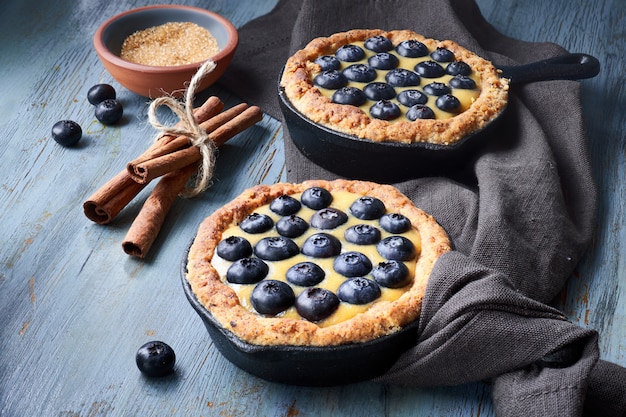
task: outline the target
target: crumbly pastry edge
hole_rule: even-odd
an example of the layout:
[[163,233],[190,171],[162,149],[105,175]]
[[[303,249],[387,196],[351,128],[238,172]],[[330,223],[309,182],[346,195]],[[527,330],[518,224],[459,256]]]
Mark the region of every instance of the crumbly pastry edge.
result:
[[[300,346],[334,346],[343,344],[365,342],[396,332],[419,317],[423,297],[430,274],[437,259],[452,248],[447,234],[431,215],[416,207],[407,197],[394,187],[370,182],[338,179],[333,181],[313,180],[297,184],[281,183],[270,185],[261,185],[250,188],[206,218],[201,224],[188,252],[186,271],[186,277],[196,298],[222,327],[236,335],[241,340],[256,345],[268,346],[277,345]],[[332,192],[341,190],[380,198],[387,207],[388,211],[401,213],[408,217],[421,236],[421,252],[416,265],[415,279],[409,290],[393,302],[379,301],[366,311],[348,320],[326,327],[320,327],[310,321],[275,317],[264,317],[249,311],[240,304],[238,297],[232,289],[222,281],[218,273],[211,264],[211,259],[225,229],[233,223],[239,223],[246,215],[280,195],[300,193],[313,186],[323,187]]]
[[[359,138],[379,142],[383,141],[405,143],[425,142],[441,145],[451,145],[470,135],[483,129],[504,110],[508,101],[509,80],[500,76],[499,71],[491,62],[470,51],[451,40],[438,41],[408,30],[355,29],[350,31],[337,33],[327,37],[317,37],[287,59],[279,84],[292,105],[305,117],[330,129]],[[319,56],[333,54],[340,46],[378,35],[385,35],[396,45],[404,40],[415,39],[425,44],[430,49],[443,47],[453,51],[457,59],[466,62],[476,73],[480,74],[481,92],[469,109],[449,119],[443,119],[389,122],[373,118],[355,106],[335,104],[327,97],[321,94],[317,87],[313,85],[311,74],[319,72],[321,67],[313,62]]]

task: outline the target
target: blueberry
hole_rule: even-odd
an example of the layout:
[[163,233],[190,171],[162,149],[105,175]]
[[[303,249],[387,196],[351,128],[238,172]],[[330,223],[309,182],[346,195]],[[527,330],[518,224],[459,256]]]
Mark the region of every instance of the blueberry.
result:
[[360,305],[369,303],[374,301],[381,296],[381,289],[377,283],[364,277],[356,277],[347,280],[342,283],[338,289],[337,295],[340,300],[352,304]]
[[412,71],[402,68],[395,68],[388,72],[385,78],[387,83],[394,87],[402,87],[415,86],[419,85],[420,81],[419,75]]
[[343,70],[343,73],[348,80],[356,82],[361,82],[365,83],[373,81],[377,77],[377,73],[375,69],[367,65],[363,64],[352,64]]
[[274,226],[274,222],[271,217],[267,215],[258,213],[252,213],[248,215],[240,222],[239,227],[244,231],[248,233],[254,234],[263,233],[270,230]]
[[319,187],[312,187],[307,189],[302,193],[301,198],[301,202],[306,206],[311,209],[318,210],[329,206],[333,198],[331,193],[327,190],[323,188]]
[[338,255],[341,251],[341,243],[335,236],[325,233],[318,233],[308,237],[302,245],[302,253],[305,255],[317,258],[329,258]]
[[388,100],[380,100],[370,107],[370,112],[371,116],[377,119],[386,120],[392,120],[397,118],[401,115],[401,111],[399,107],[394,103]]
[[116,90],[111,85],[107,84],[96,84],[89,89],[87,94],[87,98],[90,104],[95,105],[107,99],[116,99]]
[[450,86],[454,88],[463,89],[473,89],[477,86],[476,85],[475,81],[471,78],[467,76],[461,75],[455,75],[449,82]]
[[407,111],[406,116],[409,120],[414,121],[420,119],[435,119],[435,114],[432,109],[426,106],[422,105],[414,105]]
[[333,265],[334,270],[341,275],[348,277],[357,277],[367,275],[372,269],[372,264],[367,256],[360,252],[352,251],[342,253],[335,258]]
[[276,224],[276,231],[282,236],[290,238],[295,238],[301,236],[309,227],[308,223],[300,217],[295,215],[289,215],[281,218]]
[[325,230],[334,229],[348,221],[348,215],[342,211],[338,209],[332,207],[328,207],[320,210],[314,213],[310,220],[311,226],[317,229],[327,229]]
[[350,44],[339,47],[335,53],[336,56],[340,61],[351,62],[359,61],[365,57],[365,53],[363,49],[356,45]]
[[260,314],[274,316],[284,311],[295,304],[295,295],[290,285],[282,281],[274,280],[264,280],[257,284],[251,293],[250,297],[250,301],[254,309]]
[[434,61],[424,61],[417,64],[414,68],[418,75],[427,78],[436,78],[440,77],[445,74],[445,70],[441,65]]
[[220,241],[216,248],[217,255],[226,260],[231,261],[236,261],[236,260],[248,257],[252,254],[252,247],[249,241],[242,237],[238,236],[230,236]]
[[462,75],[469,76],[472,72],[471,68],[467,63],[460,61],[455,61],[448,64],[445,69],[447,74],[454,75]]
[[76,122],[71,120],[62,120],[55,123],[52,128],[51,133],[54,140],[59,144],[67,147],[71,146],[75,144],[81,139],[82,135],[82,129],[80,125]]
[[334,56],[328,55],[324,55],[326,56],[321,56],[317,58],[314,62],[321,66],[322,71],[332,70],[336,70],[340,69],[341,64],[339,60]]
[[402,56],[411,58],[415,58],[425,56],[428,54],[428,48],[422,43],[416,40],[407,40],[402,42],[398,45],[396,49],[398,53]]
[[390,70],[397,67],[399,64],[399,59],[394,55],[387,52],[380,52],[368,58],[368,62],[370,66],[376,69],[386,70]]
[[296,199],[288,195],[282,195],[272,200],[269,207],[271,211],[277,214],[284,216],[294,214],[298,212],[301,207],[301,203]]
[[417,104],[421,104],[422,105],[427,103],[428,97],[422,92],[418,90],[404,90],[398,94],[397,99],[400,103],[407,107],[411,107]]
[[335,90],[340,88],[346,85],[348,81],[341,71],[337,70],[326,70],[314,77],[314,84],[318,86],[323,88]]
[[297,264],[296,264],[289,268],[286,273],[286,277],[287,281],[295,285],[309,287],[319,284],[325,277],[325,272],[320,266],[312,262],[302,262]]
[[347,241],[354,244],[361,245],[368,245],[377,243],[381,238],[381,233],[379,229],[371,225],[367,224],[358,224],[349,228],[344,232],[344,236]]
[[332,102],[339,104],[343,104],[356,106],[360,106],[365,103],[367,99],[363,91],[355,87],[350,86],[346,86],[339,89],[334,92],[331,98]]
[[274,236],[270,237],[266,237],[257,242],[254,248],[254,254],[260,258],[269,261],[277,261],[287,259],[292,257],[299,253],[299,249],[296,243],[292,240],[286,237],[280,236]]
[[269,267],[262,259],[252,257],[250,258],[243,258],[233,262],[228,269],[226,275],[226,279],[229,283],[240,284],[253,284],[259,282],[265,278],[269,271]]
[[423,87],[424,92],[425,92],[430,95],[437,96],[441,96],[445,94],[450,94],[451,90],[445,83],[437,82],[433,82],[429,84],[428,84]]
[[363,90],[367,98],[374,101],[383,100],[388,100],[393,99],[396,95],[395,89],[387,83],[383,82],[373,82],[366,85]]
[[409,284],[412,279],[407,266],[402,262],[395,260],[386,260],[388,261],[381,262],[374,267],[371,274],[375,281],[381,286],[389,288],[400,288]]
[[386,259],[391,260],[407,261],[413,259],[416,255],[416,249],[412,242],[408,239],[402,236],[393,235],[381,240],[377,245],[377,249],[380,255]]
[[379,223],[382,228],[389,233],[398,234],[406,232],[411,229],[412,226],[410,220],[405,216],[399,213],[389,213],[384,215],[379,219]]
[[295,304],[296,309],[300,316],[308,320],[313,322],[322,320],[332,315],[336,310],[340,303],[339,297],[332,292],[326,289],[318,287],[306,288],[296,299]]
[[165,377],[173,372],[176,359],[175,351],[166,343],[159,341],[151,341],[141,346],[136,353],[136,365],[143,374],[149,377]]
[[453,52],[448,49],[441,47],[439,47],[429,55],[436,61],[441,62],[451,62],[455,60],[455,56]]
[[95,109],[94,113],[96,118],[104,125],[112,125],[118,122],[122,118],[123,112],[123,107],[120,102],[115,99],[106,99],[95,105]]
[[436,102],[436,106],[440,109],[447,112],[453,113],[457,112],[460,108],[461,104],[458,98],[450,94],[446,94],[437,98]]
[[371,220],[380,218],[384,214],[386,209],[384,203],[379,199],[374,197],[368,196],[362,196],[355,200],[351,205],[349,209],[352,215],[362,220]]
[[386,37],[382,35],[377,35],[367,39],[364,43],[365,48],[375,52],[385,52],[389,51],[393,49],[393,45],[391,41]]

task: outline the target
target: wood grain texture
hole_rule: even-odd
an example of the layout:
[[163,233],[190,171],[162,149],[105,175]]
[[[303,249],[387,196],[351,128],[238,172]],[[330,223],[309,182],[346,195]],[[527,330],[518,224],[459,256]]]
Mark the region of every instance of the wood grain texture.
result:
[[[0,92],[0,129],[3,133],[0,161],[0,416],[321,416],[494,416],[489,385],[478,383],[456,387],[415,389],[366,383],[334,388],[306,388],[273,384],[251,377],[233,366],[218,353],[181,290],[179,271],[185,249],[202,219],[248,187],[260,183],[273,183],[285,178],[281,123],[267,116],[220,148],[213,187],[198,198],[176,201],[146,259],[140,260],[125,255],[120,247],[127,230],[152,188],[151,184],[107,226],[93,224],[82,214],[82,201],[147,147],[155,134],[147,121],[148,102],[118,86],[101,65],[90,43],[94,31],[107,16],[144,4],[134,0],[110,2],[20,1],[0,0]],[[567,2],[477,0],[486,18],[504,34],[525,40],[557,42],[572,51],[591,53],[603,62],[600,76],[583,82],[583,111],[589,134],[589,144],[599,193],[598,224],[593,246],[556,304],[574,321],[600,331],[601,355],[606,359],[626,366],[626,268],[620,255],[626,250],[626,164],[624,138],[626,94],[623,83],[626,3],[619,0],[574,0]],[[151,381],[141,376],[134,364],[134,353],[146,340],[160,339],[174,346],[178,358],[175,376]],[[121,124],[107,128],[97,122],[85,97],[89,87],[101,81],[115,84],[126,113]],[[227,17],[237,26],[271,10],[276,1],[185,0],[177,3],[205,6]],[[82,124],[85,135],[77,148],[62,148],[50,139],[51,124],[66,117]],[[217,85],[199,96],[218,95],[229,108],[239,100]]]

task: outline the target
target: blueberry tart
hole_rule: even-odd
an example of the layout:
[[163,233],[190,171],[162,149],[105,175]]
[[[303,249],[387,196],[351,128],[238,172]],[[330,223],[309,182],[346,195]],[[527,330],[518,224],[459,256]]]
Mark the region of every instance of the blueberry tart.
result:
[[306,118],[331,130],[376,142],[429,143],[440,145],[450,145],[484,128],[502,112],[507,103],[509,81],[499,76],[499,71],[492,63],[450,40],[433,40],[409,30],[384,31],[380,30],[353,30],[315,39],[288,59],[280,79],[280,85],[291,104]]
[[198,301],[223,328],[247,343],[263,346],[336,346],[370,341],[396,333],[417,319],[428,279],[435,262],[444,253],[450,250],[450,239],[434,218],[417,207],[395,187],[371,182],[339,179],[332,181],[313,180],[297,184],[283,183],[253,187],[213,213],[202,222],[187,254],[184,278]]

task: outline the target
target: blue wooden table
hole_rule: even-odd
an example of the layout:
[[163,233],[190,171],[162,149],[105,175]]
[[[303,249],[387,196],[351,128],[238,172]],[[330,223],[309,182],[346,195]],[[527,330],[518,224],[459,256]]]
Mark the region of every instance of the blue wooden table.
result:
[[[0,417],[43,416],[378,416],[494,416],[489,385],[478,383],[456,387],[415,389],[367,383],[331,388],[308,388],[278,385],[254,378],[234,367],[219,354],[182,293],[179,272],[184,250],[203,218],[249,186],[285,179],[281,123],[266,115],[260,123],[231,140],[220,152],[214,187],[197,199],[177,200],[146,260],[129,257],[122,250],[121,241],[149,191],[149,187],[107,227],[94,224],[83,216],[82,202],[149,145],[154,132],[147,122],[148,101],[119,86],[103,68],[92,47],[92,37],[98,25],[117,12],[146,4],[141,1],[94,2],[61,0],[0,0],[0,270]],[[599,331],[601,354],[604,359],[626,366],[626,267],[621,256],[626,250],[626,184],[624,59],[626,3],[620,0],[519,1],[478,0],[484,15],[498,30],[522,40],[557,42],[573,52],[585,52],[600,58],[603,67],[600,76],[583,82],[583,107],[599,196],[598,219],[594,242],[556,304],[576,323]],[[144,378],[133,363],[139,345],[157,339],[169,343],[177,353],[177,367],[174,376],[155,380]],[[106,128],[96,120],[85,96],[89,87],[102,81],[116,86],[126,112],[122,124]],[[207,7],[229,18],[237,27],[271,9],[276,0],[183,0],[178,3]],[[85,134],[78,147],[62,148],[51,139],[50,130],[55,121],[68,118],[80,122]],[[209,90],[230,106],[239,101],[227,91],[216,85]]]

